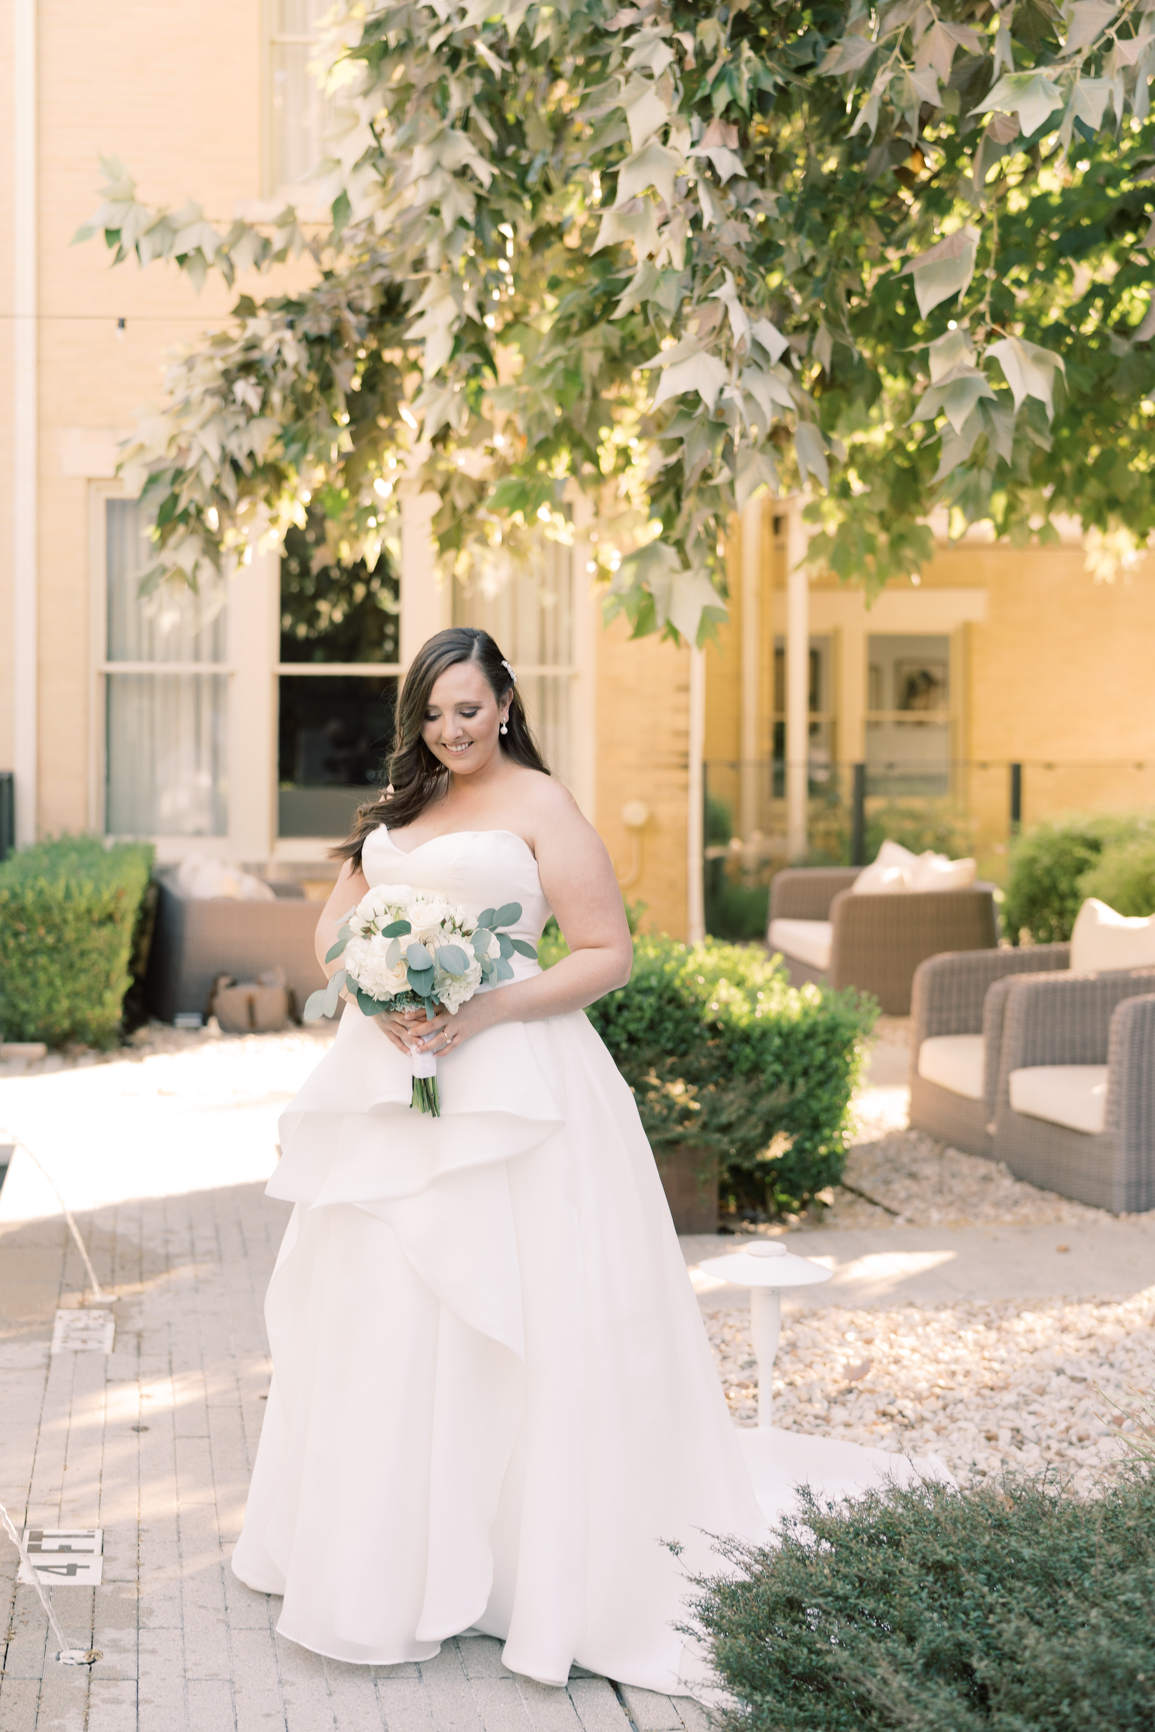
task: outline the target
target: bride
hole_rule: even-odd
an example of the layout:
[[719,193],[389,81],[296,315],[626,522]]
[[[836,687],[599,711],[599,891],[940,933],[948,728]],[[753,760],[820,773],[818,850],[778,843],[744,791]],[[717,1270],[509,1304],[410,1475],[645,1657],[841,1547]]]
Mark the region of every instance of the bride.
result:
[[[347,911],[375,884],[401,884],[442,893],[474,912],[516,900],[523,910],[512,935],[536,943],[552,910],[571,952],[547,971],[515,954],[515,978],[426,1023],[423,1011],[368,1017],[347,1003],[334,1044],[281,1118],[282,1159],[267,1194],[295,1203],[265,1302],[274,1374],[234,1571],[252,1589],[284,1596],[279,1633],[321,1654],[366,1665],[428,1659],[453,1635],[482,1632],[503,1639],[506,1666],[548,1684],[565,1685],[572,1664],[656,1691],[684,1692],[687,1576],[717,1567],[710,1535],[763,1531],[656,1170],[632,1097],[582,1008],[628,981],[633,953],[620,895],[604,845],[539,757],[509,663],[486,632],[456,627],[431,637],[412,663],[399,698],[390,792],[359,812],[316,941],[324,958]],[[411,1048],[437,1055],[442,1117],[410,1110]]]

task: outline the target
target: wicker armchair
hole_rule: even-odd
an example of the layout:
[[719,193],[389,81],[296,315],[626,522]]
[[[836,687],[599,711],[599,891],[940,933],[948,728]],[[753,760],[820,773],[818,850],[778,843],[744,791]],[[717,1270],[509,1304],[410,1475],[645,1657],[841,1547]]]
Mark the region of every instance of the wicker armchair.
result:
[[[1155,968],[1082,975],[1028,976],[1007,982],[1005,1018],[995,1112],[995,1148],[1015,1176],[1067,1197],[1117,1213],[1155,1208]],[[1072,1102],[1083,1109],[1097,1091],[1101,1127],[1074,1128]],[[1022,1110],[1026,1098],[1036,1110]]]
[[[994,949],[998,940],[992,887],[984,884],[961,890],[868,894],[853,894],[851,888],[859,872],[854,868],[803,868],[781,870],[772,881],[768,944],[782,953],[792,984],[828,984],[834,988],[854,987],[874,995],[884,1012],[903,1016],[910,1011],[913,974],[921,961],[940,952]],[[774,928],[777,921],[830,922],[829,965],[824,968],[793,954]]]
[[188,899],[162,877],[145,989],[146,1003],[151,1014],[166,1022],[183,1012],[205,1014],[213,983],[220,973],[252,979],[262,970],[282,966],[299,1014],[309,994],[326,981],[313,947],[321,908],[306,899],[297,886],[273,886],[278,893],[275,901],[248,901],[226,898]]
[[[1021,949],[977,950],[935,956],[921,963],[914,974],[912,1001],[912,1035],[909,1124],[966,1153],[991,1155],[990,1124],[994,1116],[1007,987],[1015,976],[1068,969],[1070,947],[1065,943]],[[931,1075],[921,1075],[920,1060]],[[922,1052],[928,1040],[937,1044]]]

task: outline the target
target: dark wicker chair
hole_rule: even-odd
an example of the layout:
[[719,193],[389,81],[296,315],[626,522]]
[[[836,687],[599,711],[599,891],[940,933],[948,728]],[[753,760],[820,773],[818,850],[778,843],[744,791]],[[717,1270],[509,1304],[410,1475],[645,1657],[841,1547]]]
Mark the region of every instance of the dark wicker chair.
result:
[[[1115,972],[1026,976],[1007,981],[1005,1017],[995,1112],[995,1151],[1017,1177],[1059,1194],[1115,1213],[1138,1212],[1155,1208],[1155,968]],[[1080,1131],[1013,1109],[1010,1100],[1011,1073],[1034,1066],[1107,1065],[1106,1121],[1101,1134]]]
[[[966,1153],[991,1156],[990,1125],[994,1115],[1006,996],[1001,984],[1016,976],[1069,968],[1069,944],[1058,944],[1021,949],[976,950],[935,956],[921,963],[914,974],[912,1001],[912,1034],[909,1125]],[[964,1035],[983,1037],[983,1096],[977,1101],[919,1075],[919,1052],[925,1040]]]
[[789,868],[778,872],[772,881],[770,919],[830,920],[833,930],[829,968],[824,970],[782,953],[792,984],[828,984],[834,988],[854,987],[874,995],[884,1012],[901,1016],[910,1012],[912,979],[920,962],[942,952],[993,949],[998,941],[992,885],[977,885],[969,889],[855,895],[851,890],[859,868]]
[[299,886],[275,885],[276,901],[245,901],[227,898],[194,900],[182,896],[162,876],[145,990],[148,1012],[169,1023],[180,1013],[205,1014],[213,983],[221,973],[252,981],[260,972],[280,966],[293,993],[299,1015],[309,994],[324,983],[326,977],[316,958],[314,944],[321,907],[305,898]]

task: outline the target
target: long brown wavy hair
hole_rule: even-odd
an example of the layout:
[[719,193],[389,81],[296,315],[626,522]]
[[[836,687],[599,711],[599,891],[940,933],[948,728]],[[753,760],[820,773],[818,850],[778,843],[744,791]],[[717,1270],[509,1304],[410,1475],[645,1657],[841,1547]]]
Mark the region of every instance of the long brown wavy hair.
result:
[[509,695],[508,734],[498,735],[501,752],[516,764],[550,774],[533,737],[519,692],[497,644],[486,631],[471,627],[452,627],[435,634],[421,647],[404,678],[396,709],[394,746],[387,761],[388,787],[382,795],[358,807],[349,837],[331,851],[331,858],[349,861],[360,867],[362,847],[369,834],[383,823],[389,828],[402,828],[414,822],[431,800],[444,790],[449,773],[424,743],[422,731],[432,690],[441,675],[456,663],[476,662],[500,705]]

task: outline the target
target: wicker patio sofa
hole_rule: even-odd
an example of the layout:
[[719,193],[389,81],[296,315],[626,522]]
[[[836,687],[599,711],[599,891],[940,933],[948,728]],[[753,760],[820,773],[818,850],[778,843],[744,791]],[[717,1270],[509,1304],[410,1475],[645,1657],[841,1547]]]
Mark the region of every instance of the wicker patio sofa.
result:
[[1017,1177],[1059,1194],[1118,1214],[1155,1208],[1155,967],[1093,974],[1032,975],[1008,980],[995,1115],[994,1150]]
[[159,899],[145,987],[145,1001],[150,1014],[169,1023],[179,1014],[205,1014],[213,983],[221,973],[252,981],[260,972],[281,966],[295,999],[298,1015],[311,991],[324,984],[325,976],[315,956],[314,940],[321,907],[307,899],[299,886],[275,884],[276,901],[252,901],[223,897],[192,899],[181,895],[175,885],[162,875],[159,879]]
[[958,1149],[976,1155],[990,1155],[1006,996],[1005,983],[1015,976],[1069,969],[1070,945],[1065,943],[1018,949],[978,950],[934,956],[918,965],[913,982],[909,1124]]
[[777,873],[772,882],[768,943],[771,950],[781,952],[792,984],[828,984],[834,988],[854,987],[873,994],[884,1012],[901,1016],[910,1012],[913,972],[928,957],[945,952],[995,949],[997,934],[993,886],[981,884],[965,889],[856,894],[852,890],[859,868],[787,868]]

